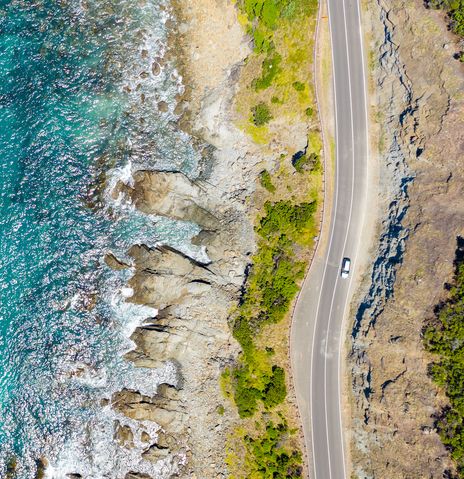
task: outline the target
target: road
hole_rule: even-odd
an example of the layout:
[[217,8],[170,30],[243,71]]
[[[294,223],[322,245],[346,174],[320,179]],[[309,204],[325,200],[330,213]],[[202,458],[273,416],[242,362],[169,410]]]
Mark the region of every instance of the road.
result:
[[[292,324],[291,341],[292,372],[304,431],[306,447],[310,460],[311,469],[310,474],[311,479],[348,479],[343,434],[342,393],[342,360],[343,325],[346,320],[352,292],[352,280],[356,273],[357,255],[361,242],[367,199],[368,152],[367,99],[360,7],[357,0],[328,0],[328,19],[331,31],[334,89],[336,161],[334,175],[334,194],[330,216],[323,221],[331,223],[321,236],[320,244],[296,305]],[[341,261],[346,256],[352,260],[350,277],[343,280],[340,275]]]

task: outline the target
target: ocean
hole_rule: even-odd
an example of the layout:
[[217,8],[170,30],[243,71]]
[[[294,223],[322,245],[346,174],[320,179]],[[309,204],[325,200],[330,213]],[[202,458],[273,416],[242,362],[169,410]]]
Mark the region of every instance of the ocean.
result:
[[[140,451],[120,448],[113,439],[114,421],[131,422],[126,418],[118,418],[106,403],[112,393],[126,386],[152,395],[160,382],[176,382],[176,369],[169,363],[159,370],[136,369],[121,356],[133,346],[128,337],[136,325],[156,312],[126,301],[131,293],[126,284],[133,271],[112,272],[102,259],[108,251],[123,259],[132,244],[169,244],[194,255],[198,253],[189,241],[198,231],[197,225],[143,214],[121,198],[113,199],[109,191],[118,179],[130,184],[132,172],[138,169],[180,170],[191,177],[197,176],[201,158],[190,137],[176,126],[175,97],[182,89],[182,80],[172,59],[161,64],[168,47],[169,3],[157,0],[14,0],[0,2],[0,431],[0,477],[33,479],[41,460],[47,459],[46,478],[63,478],[72,473],[87,478],[122,478],[130,470],[166,478],[178,466],[167,462],[154,465],[140,459]],[[130,424],[136,429],[154,433],[155,424]],[[157,106],[161,102],[168,104],[168,111],[160,111]]]

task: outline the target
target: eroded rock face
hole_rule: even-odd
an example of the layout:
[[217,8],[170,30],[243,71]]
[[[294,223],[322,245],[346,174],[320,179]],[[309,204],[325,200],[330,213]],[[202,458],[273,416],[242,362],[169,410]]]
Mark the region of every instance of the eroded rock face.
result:
[[219,226],[219,220],[207,208],[206,202],[207,196],[203,194],[201,188],[182,173],[151,171],[137,171],[134,175],[134,187],[129,192],[132,201],[140,210],[148,214],[160,215],[180,220],[191,221],[208,230],[216,230]]
[[431,359],[423,350],[421,334],[425,319],[433,315],[433,309],[443,296],[443,284],[452,277],[456,237],[463,234],[464,203],[463,199],[464,103],[462,96],[464,82],[462,66],[452,58],[452,48],[443,49],[445,43],[450,47],[455,42],[439,13],[424,9],[422,2],[398,0],[370,2],[369,17],[372,23],[372,51],[379,52],[381,67],[374,72],[377,85],[377,107],[383,116],[382,139],[386,147],[381,156],[381,161],[390,162],[393,172],[383,176],[394,180],[389,185],[399,185],[393,197],[386,188],[384,199],[386,215],[381,231],[379,255],[373,262],[372,276],[356,320],[351,358],[353,397],[353,467],[356,477],[389,479],[395,477],[450,477],[454,467],[434,428],[433,414],[445,404],[445,400],[427,375],[427,365]]
[[[135,271],[128,285],[135,291],[129,301],[152,306],[160,311],[156,318],[149,318],[133,332],[134,349],[124,356],[138,367],[158,367],[169,361],[175,363],[180,377],[178,392],[163,386],[154,397],[143,396],[139,392],[124,390],[112,396],[111,404],[116,411],[132,419],[151,421],[161,426],[156,438],[142,435],[143,458],[155,462],[180,454],[186,462],[178,477],[192,478],[227,478],[225,462],[225,436],[237,418],[235,411],[229,409],[225,415],[218,415],[218,407],[224,400],[219,384],[219,378],[223,368],[237,357],[239,347],[231,335],[227,321],[232,306],[237,303],[245,276],[245,271],[255,247],[254,229],[250,218],[256,215],[247,202],[254,191],[257,176],[262,169],[260,163],[269,161],[248,138],[233,125],[230,108],[237,79],[237,64],[250,49],[237,18],[237,10],[232,2],[211,0],[197,2],[183,1],[176,2],[189,24],[197,27],[187,29],[185,51],[189,50],[199,31],[202,39],[210,41],[212,31],[218,44],[223,44],[232,54],[212,61],[210,43],[194,46],[197,61],[208,62],[212,68],[205,74],[186,58],[184,67],[201,74],[207,84],[190,84],[186,74],[186,91],[192,92],[191,105],[195,103],[187,130],[194,131],[197,138],[209,143],[209,156],[203,163],[200,178],[188,178],[180,172],[152,171],[133,172],[133,181],[127,184],[118,183],[112,193],[115,198],[125,195],[143,213],[196,223],[202,230],[191,242],[205,249],[210,262],[200,263],[168,247],[151,249],[141,245],[134,246],[129,252]],[[130,444],[130,434],[122,428],[115,433],[125,445]],[[134,470],[125,479],[146,479]],[[163,111],[175,107],[160,102],[157,107]],[[178,98],[178,111],[185,106],[185,99]],[[114,267],[121,266],[109,259]]]
[[[112,405],[115,410],[123,414],[131,419],[142,421],[151,421],[157,424],[163,429],[172,433],[183,433],[185,426],[185,410],[179,397],[175,389],[166,385],[161,385],[156,396],[152,397],[144,396],[137,391],[123,390],[114,394],[112,400]],[[123,432],[123,438],[127,438]],[[119,430],[119,438],[121,433]]]

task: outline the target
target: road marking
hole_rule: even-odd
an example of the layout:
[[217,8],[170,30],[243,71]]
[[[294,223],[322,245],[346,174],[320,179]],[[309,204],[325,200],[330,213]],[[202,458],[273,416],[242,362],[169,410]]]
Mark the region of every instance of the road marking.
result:
[[[346,13],[345,0],[342,0],[343,10],[346,58],[347,60],[348,82],[350,113],[351,145],[352,176],[349,213],[342,251],[339,261],[340,265],[345,254],[346,247],[349,234],[353,207],[355,172],[355,156],[354,123],[352,91],[351,72],[347,24],[346,17]],[[328,335],[332,318],[332,313],[334,302],[339,280],[339,275],[337,275],[332,295],[328,318],[326,342],[326,355],[324,359],[324,401],[327,406],[327,355]],[[341,353],[340,347],[337,352],[339,358],[337,366],[338,386],[337,390],[340,425],[343,475],[346,479],[346,470],[344,449],[343,430],[341,418],[341,408],[340,385],[339,368]],[[325,415],[327,435],[327,443],[329,460],[329,464],[331,463],[331,455],[329,439],[329,424],[327,407],[325,407]],[[349,288],[353,276],[353,272],[350,277],[346,299],[348,298]],[[340,331],[339,338],[339,344],[342,336],[342,331]],[[329,476],[332,477],[331,472],[331,467],[329,466]],[[353,260],[353,271],[355,264],[355,260]],[[347,300],[345,300],[345,312]]]
[[[358,21],[359,32],[359,44],[361,56],[363,89],[364,109],[365,135],[365,165],[366,172],[365,176],[364,199],[364,206],[362,210],[362,219],[360,223],[360,229],[363,230],[366,216],[366,208],[368,200],[369,170],[369,130],[367,100],[366,77],[364,50],[363,42],[362,21],[359,5],[359,1],[355,1]],[[341,385],[339,381],[338,395],[339,403],[339,412],[340,428],[342,444],[344,471],[344,475],[346,478],[346,470],[344,449],[345,441],[344,442],[343,428],[342,407],[340,389]],[[352,283],[353,276],[351,276],[349,283],[347,296],[345,301],[344,312],[348,305]],[[340,382],[341,364],[342,358],[340,354],[339,356],[337,376]],[[360,241],[358,236],[357,246],[355,249],[355,256],[353,262],[355,265],[359,250]],[[340,334],[339,343],[339,350],[341,353],[343,346],[343,334]],[[342,318],[342,324],[341,331],[344,331],[345,314]],[[345,0],[343,0],[343,6],[345,11]],[[345,20],[346,23],[346,15]]]
[[[345,29],[345,44],[347,55],[350,107],[352,149],[353,179],[351,185],[351,194],[349,219],[344,241],[344,245],[340,262],[341,263],[345,251],[351,220],[353,204],[355,162],[354,157],[354,124],[351,82],[350,56],[348,46],[348,35],[345,0],[343,0],[344,23]],[[365,201],[360,225],[361,231],[364,224],[368,196],[367,192],[369,145],[367,103],[364,54],[361,19],[358,2],[356,2],[360,39],[360,48],[362,64],[363,90],[366,143],[365,165],[366,169]],[[339,334],[339,340],[337,373],[339,384],[337,391],[338,396],[339,416],[341,437],[343,470],[346,478],[346,470],[344,448],[343,424],[341,410],[340,380],[341,362],[341,353],[344,335]],[[339,279],[337,275],[332,297],[325,343],[326,354],[324,354],[324,396],[327,400],[327,357],[331,356],[328,352],[328,337],[335,293]],[[332,226],[326,260],[321,285],[324,284],[335,228]],[[311,418],[312,447],[315,479],[317,475],[315,462],[313,416],[313,402],[311,402],[310,418]],[[327,407],[325,410],[329,475],[331,478],[331,460],[328,427]],[[335,78],[334,73],[335,120],[336,130],[337,164],[338,162],[338,141],[339,137],[337,117],[337,108]],[[335,220],[338,199],[338,183],[339,176],[337,167],[336,176],[336,187],[334,210],[333,210]],[[322,287],[318,299],[314,329],[315,334],[317,327],[322,291]],[[348,282],[348,290],[343,311],[346,311],[351,289],[353,274]],[[355,249],[353,265],[355,265],[359,249],[359,240]],[[334,47],[332,43],[332,62],[335,70],[334,54],[333,51]],[[312,354],[314,354],[315,336],[313,333]],[[310,397],[312,400],[312,388],[313,380],[310,384]],[[312,360],[311,370],[313,373],[314,362]],[[328,2],[328,9],[330,17],[330,2]],[[343,316],[341,332],[343,330],[344,318]],[[330,31],[331,26],[329,21]]]
[[[312,400],[313,396],[313,383],[314,373],[313,375],[314,363],[315,339],[318,321],[319,310],[324,281],[326,275],[331,246],[333,241],[334,231],[333,224],[331,225],[329,243],[327,250],[327,254],[324,266],[323,273],[316,312],[313,331],[311,355],[311,369],[310,392],[310,411],[311,433],[312,458],[314,473],[314,479],[317,479],[317,471],[315,455],[314,440],[314,430],[313,411],[314,401]],[[334,72],[333,77],[333,81],[335,120],[335,134],[336,140],[335,144],[336,148],[336,163],[338,160],[338,134],[337,103],[337,98],[335,80],[334,46],[332,41],[331,55],[332,59],[332,67]],[[334,216],[337,208],[338,196],[338,169],[336,165],[335,180],[335,198],[333,208],[331,212]],[[327,3],[329,17],[330,19],[330,0],[328,0]],[[332,40],[332,31],[331,22],[329,21],[330,36]],[[329,474],[330,476],[330,455],[328,451]]]

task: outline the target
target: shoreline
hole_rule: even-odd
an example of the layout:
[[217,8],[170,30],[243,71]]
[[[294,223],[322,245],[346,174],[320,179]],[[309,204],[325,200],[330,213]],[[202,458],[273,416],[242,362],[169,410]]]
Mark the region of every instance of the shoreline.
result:
[[[238,466],[245,456],[243,437],[237,437],[238,427],[258,434],[252,420],[239,419],[235,405],[224,394],[220,380],[222,373],[229,368],[237,367],[241,352],[238,343],[232,336],[231,313],[239,303],[258,241],[255,228],[269,200],[308,201],[320,188],[318,174],[308,183],[309,173],[294,172],[292,157],[302,150],[319,154],[319,123],[305,112],[284,126],[284,118],[277,118],[270,128],[271,141],[268,146],[252,140],[249,131],[243,131],[243,117],[249,115],[236,102],[247,92],[249,77],[260,71],[262,58],[253,57],[254,67],[244,75],[245,59],[251,56],[250,41],[239,21],[237,7],[229,1],[201,0],[176,0],[173,9],[179,21],[169,34],[178,55],[176,69],[182,77],[184,92],[176,96],[175,110],[181,115],[177,123],[202,151],[198,177],[189,178],[179,172],[145,169],[133,172],[130,181],[116,184],[112,195],[125,198],[140,212],[199,224],[201,230],[192,240],[193,244],[206,250],[207,257],[200,261],[172,247],[139,244],[131,248],[128,254],[136,271],[127,285],[133,290],[132,303],[156,307],[160,313],[135,329],[131,337],[136,346],[124,356],[137,367],[157,368],[167,361],[175,364],[181,379],[175,387],[162,384],[153,398],[128,389],[113,395],[112,402],[117,411],[132,419],[155,422],[161,426],[158,436],[143,452],[143,457],[155,462],[176,459],[179,463],[179,478],[226,478],[231,471],[231,454],[241,455]],[[281,408],[289,422],[289,427],[300,429],[293,389],[290,384],[288,346],[289,314],[277,327],[267,329],[280,364],[286,371],[287,396]],[[272,198],[258,182],[264,167],[270,168],[280,196]],[[304,76],[310,94],[294,93],[302,84],[297,81],[290,90],[291,101],[311,101],[312,78]],[[120,427],[117,438],[124,444],[130,443],[130,432]],[[292,436],[289,442],[292,448],[301,449],[300,438]],[[299,252],[299,258],[307,260],[310,253]],[[315,219],[320,222],[321,208],[319,203]],[[306,19],[313,26],[313,17]]]

